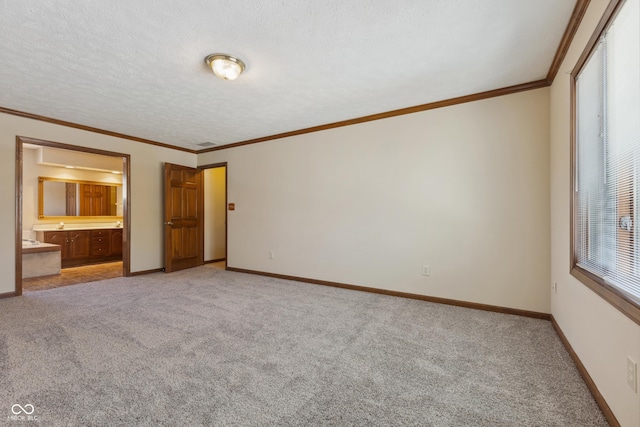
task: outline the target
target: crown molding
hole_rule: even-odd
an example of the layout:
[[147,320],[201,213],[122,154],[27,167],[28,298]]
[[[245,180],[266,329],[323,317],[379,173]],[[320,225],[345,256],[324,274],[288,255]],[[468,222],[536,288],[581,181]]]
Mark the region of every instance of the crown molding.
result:
[[48,117],[25,112],[11,109],[0,106],[0,113],[2,113],[31,119],[45,122],[53,124],[77,129],[105,135],[129,140],[166,148],[197,154],[197,151],[189,149],[155,141],[119,133],[71,122]]
[[531,82],[488,91],[415,106],[356,118],[302,129],[243,141],[235,143],[218,146],[198,151],[198,153],[203,153],[216,151],[269,141],[294,136],[347,126],[394,117],[409,114],[476,101],[494,97],[512,94],[519,92],[542,88],[549,86],[548,80],[545,79]]

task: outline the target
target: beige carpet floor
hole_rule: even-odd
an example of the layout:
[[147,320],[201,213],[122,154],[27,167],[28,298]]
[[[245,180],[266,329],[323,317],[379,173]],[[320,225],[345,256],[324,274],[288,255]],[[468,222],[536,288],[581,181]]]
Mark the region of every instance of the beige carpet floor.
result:
[[22,297],[0,300],[0,415],[11,416],[12,405],[31,406],[41,425],[74,425],[355,426],[602,426],[608,425],[548,321],[224,271],[218,268],[200,267],[186,271],[113,279],[31,293]]

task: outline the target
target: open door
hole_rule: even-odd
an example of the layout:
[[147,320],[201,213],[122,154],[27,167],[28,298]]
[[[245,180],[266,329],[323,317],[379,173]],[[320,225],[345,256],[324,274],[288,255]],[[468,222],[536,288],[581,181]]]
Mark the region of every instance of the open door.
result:
[[202,209],[200,197],[202,184],[201,171],[197,169],[169,163],[165,163],[165,177],[164,181],[165,205],[164,235],[165,257],[165,271],[170,272],[195,267],[203,264],[202,260],[201,245]]

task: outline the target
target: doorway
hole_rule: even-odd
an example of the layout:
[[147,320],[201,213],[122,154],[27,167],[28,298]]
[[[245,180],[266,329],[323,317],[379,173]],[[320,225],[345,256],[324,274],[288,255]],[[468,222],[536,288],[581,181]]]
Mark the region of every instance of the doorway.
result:
[[225,268],[227,259],[227,162],[223,163],[207,165],[199,167],[203,172],[203,191],[204,195],[203,200],[204,211],[203,242],[203,259],[205,264],[214,264],[214,266],[221,268]]
[[[130,205],[128,198],[130,191],[130,155],[19,136],[16,139],[16,249],[15,296],[23,295],[23,276],[39,275],[40,280],[25,279],[34,290],[44,289],[89,281],[130,275]],[[45,257],[49,249],[60,252],[60,275],[52,271],[31,271],[34,261],[30,258],[24,260],[23,256]],[[56,269],[56,258],[52,256],[52,269]],[[54,241],[47,245],[40,243],[51,239]],[[55,199],[56,192],[61,195],[60,201]],[[43,266],[39,259],[34,262]],[[23,250],[23,243],[28,247]],[[63,190],[57,191],[59,185]]]

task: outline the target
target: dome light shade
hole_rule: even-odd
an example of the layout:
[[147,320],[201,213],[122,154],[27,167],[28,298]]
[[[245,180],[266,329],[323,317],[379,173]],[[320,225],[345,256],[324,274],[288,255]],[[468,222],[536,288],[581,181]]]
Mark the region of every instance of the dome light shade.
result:
[[234,80],[245,70],[245,64],[238,58],[225,54],[213,54],[206,57],[205,60],[206,64],[210,67],[216,76],[224,80]]

